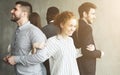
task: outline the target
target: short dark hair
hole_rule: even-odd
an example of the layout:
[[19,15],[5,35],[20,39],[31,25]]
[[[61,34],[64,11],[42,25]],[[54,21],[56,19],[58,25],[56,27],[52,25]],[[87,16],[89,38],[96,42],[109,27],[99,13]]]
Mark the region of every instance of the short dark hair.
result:
[[90,9],[91,8],[97,9],[95,8],[97,8],[95,4],[88,2],[83,3],[80,7],[79,5],[78,11],[81,19],[82,17],[83,19],[83,12],[89,13]]
[[28,2],[22,1],[18,1],[14,4],[18,5],[16,4],[20,4],[23,8],[24,11],[28,12],[28,17],[31,15],[32,11],[32,5]]
[[54,20],[55,17],[58,13],[59,15],[59,9],[57,7],[51,6],[53,7],[50,7],[47,9],[46,18],[48,25],[50,21],[53,20]]

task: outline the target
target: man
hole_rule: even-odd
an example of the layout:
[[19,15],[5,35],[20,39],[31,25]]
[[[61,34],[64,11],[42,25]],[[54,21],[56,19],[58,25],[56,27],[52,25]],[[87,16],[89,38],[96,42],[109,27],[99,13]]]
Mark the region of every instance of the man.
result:
[[[12,37],[14,37],[12,42],[11,45],[11,56],[7,56],[3,59],[10,64],[8,59],[12,56],[24,56],[22,55],[26,56],[30,54],[28,53],[30,53],[32,49],[32,45],[37,42],[41,43],[44,42],[45,42],[46,38],[45,36],[40,29],[31,24],[29,20],[29,17],[32,12],[32,7],[30,3],[22,1],[17,1],[19,2],[16,2],[15,6],[11,11],[12,17],[11,19],[12,21],[17,23],[17,28],[15,32],[15,35]],[[24,65],[20,64],[16,64],[15,67],[16,75],[42,75],[42,70],[41,70],[42,68],[40,63],[35,63],[32,65],[28,64]]]
[[55,16],[59,14],[59,9],[58,8],[53,6],[54,7],[49,7],[47,11],[46,17],[47,23],[49,25],[44,26],[42,29],[42,30],[45,34],[47,38],[48,38],[52,36],[56,35],[59,29],[57,28],[58,27],[53,24],[54,20],[55,17],[57,17]]
[[96,69],[96,58],[100,58],[103,54],[103,52],[99,50],[96,50],[96,47],[94,51],[90,51],[86,49],[88,48],[85,48],[89,45],[93,45],[95,48],[95,44],[93,38],[92,29],[91,25],[94,21],[95,17],[96,19],[95,13],[96,7],[93,3],[87,2],[85,3],[83,3],[78,9],[80,17],[79,24],[78,22],[79,26],[79,27],[77,33],[77,35],[75,32],[73,38],[75,42],[76,47],[80,48],[81,46],[81,51],[83,55],[82,57],[78,58],[78,65],[80,73],[80,75],[95,75]]
[[[53,24],[55,16],[59,14],[59,9],[58,8],[53,6],[54,7],[49,7],[47,10],[46,16],[47,24],[49,25],[44,26],[42,29],[43,33],[45,34],[47,38],[49,38],[57,34],[59,29],[60,28],[56,28],[58,27]],[[47,75],[50,75],[49,60],[45,61],[44,63],[47,70]]]

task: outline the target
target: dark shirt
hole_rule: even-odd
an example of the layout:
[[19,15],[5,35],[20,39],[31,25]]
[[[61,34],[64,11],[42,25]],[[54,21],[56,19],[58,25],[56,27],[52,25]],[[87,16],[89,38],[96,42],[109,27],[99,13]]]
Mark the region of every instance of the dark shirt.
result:
[[43,33],[45,34],[47,38],[51,37],[57,34],[59,30],[59,28],[52,23],[51,23],[47,25],[42,28]]

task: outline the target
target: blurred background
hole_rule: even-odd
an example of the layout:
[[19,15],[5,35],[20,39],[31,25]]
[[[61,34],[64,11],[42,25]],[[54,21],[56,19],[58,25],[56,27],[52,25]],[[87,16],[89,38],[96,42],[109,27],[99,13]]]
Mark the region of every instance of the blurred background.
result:
[[[97,5],[97,9],[96,14],[97,17],[95,22],[94,22],[93,26],[94,32],[93,30],[95,42],[98,49],[102,50],[105,54],[101,59],[97,59],[97,64],[96,75],[120,75],[120,70],[119,72],[120,66],[120,0],[25,0],[23,1],[27,1],[31,3],[33,7],[33,11],[38,12],[41,17],[42,26],[44,26],[47,24],[46,20],[46,16],[47,8],[54,6],[58,7],[60,10],[60,12],[68,10],[74,12],[74,13],[79,19],[78,12],[78,7],[84,2],[91,2]],[[0,0],[0,75],[15,75],[14,72],[13,67],[6,64],[2,61],[2,57],[6,55],[7,53],[7,47],[10,42],[14,31],[16,27],[16,24],[10,21],[10,11],[13,7],[15,2],[19,0]]]

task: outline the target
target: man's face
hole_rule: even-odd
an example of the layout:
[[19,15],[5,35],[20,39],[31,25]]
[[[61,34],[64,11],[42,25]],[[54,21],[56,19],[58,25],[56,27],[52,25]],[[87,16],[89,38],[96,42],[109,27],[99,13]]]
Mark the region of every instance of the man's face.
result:
[[88,24],[92,24],[94,21],[96,17],[95,13],[95,9],[91,8],[90,9],[90,10],[87,15],[86,19],[88,23]]
[[18,4],[11,10],[12,18],[11,16],[11,21],[17,22],[17,21],[21,19],[22,15],[22,11],[23,13],[22,8],[20,4]]

